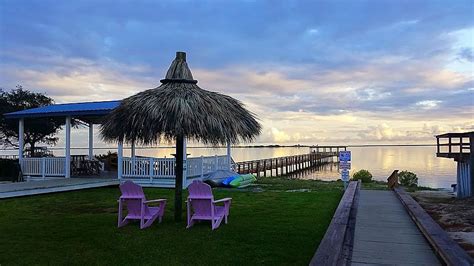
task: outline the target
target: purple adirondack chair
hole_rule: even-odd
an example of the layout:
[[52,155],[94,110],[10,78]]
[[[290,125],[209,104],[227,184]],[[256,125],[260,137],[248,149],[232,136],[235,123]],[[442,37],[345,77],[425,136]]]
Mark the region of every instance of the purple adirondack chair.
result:
[[[127,181],[120,185],[120,189],[122,194],[118,201],[119,205],[118,218],[118,227],[121,227],[127,224],[131,220],[140,220],[140,230],[149,227],[158,217],[160,224],[164,215],[164,211],[166,204],[166,199],[146,200],[142,187],[130,181]],[[127,206],[128,213],[124,219],[122,219],[122,215],[123,203]],[[159,203],[159,207],[150,207],[147,205],[151,203]]]
[[[189,195],[187,199],[187,221],[188,223],[187,228],[193,226],[196,220],[211,220],[212,230],[213,230],[219,227],[224,218],[226,225],[227,223],[231,202],[231,198],[226,198],[218,200],[214,200],[211,187],[207,184],[198,180],[196,180],[188,187]],[[216,206],[216,203],[224,203],[224,206]]]

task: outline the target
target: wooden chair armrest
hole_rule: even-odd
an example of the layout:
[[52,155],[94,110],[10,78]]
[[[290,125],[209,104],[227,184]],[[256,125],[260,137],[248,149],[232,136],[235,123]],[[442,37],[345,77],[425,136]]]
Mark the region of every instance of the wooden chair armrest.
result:
[[168,199],[157,199],[153,200],[143,201],[144,204],[147,203],[163,202],[164,202],[168,201],[166,200]]
[[222,198],[224,199],[214,200],[213,203],[217,203],[230,201],[233,199],[231,198]]

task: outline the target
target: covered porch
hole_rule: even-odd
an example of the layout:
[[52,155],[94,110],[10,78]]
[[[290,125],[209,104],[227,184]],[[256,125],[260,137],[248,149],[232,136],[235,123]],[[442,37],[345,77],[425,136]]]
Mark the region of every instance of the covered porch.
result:
[[[124,156],[124,146],[122,142],[118,142],[117,153],[117,171],[104,173],[103,167],[99,167],[101,163],[94,155],[94,127],[101,124],[103,118],[119,105],[121,101],[104,101],[102,102],[89,102],[58,104],[36,108],[5,114],[6,119],[18,119],[19,135],[18,159],[25,180],[32,181],[58,179],[65,179],[88,176],[97,177],[104,176],[109,179],[114,178],[120,181],[131,180],[144,186],[175,187],[175,158],[161,158],[137,156],[135,143],[130,143],[130,156]],[[24,132],[26,123],[31,119],[48,118],[64,119],[65,130],[64,135],[65,139],[64,156],[57,156],[49,154],[44,154],[34,157],[25,152]],[[234,164],[231,155],[230,142],[227,146],[227,155],[186,157],[183,165],[184,171],[183,187],[187,187],[195,178],[202,179],[208,173],[218,170],[231,170]],[[73,125],[83,125],[88,127],[88,154],[71,155],[71,132]],[[182,153],[186,154],[186,145],[184,145]]]

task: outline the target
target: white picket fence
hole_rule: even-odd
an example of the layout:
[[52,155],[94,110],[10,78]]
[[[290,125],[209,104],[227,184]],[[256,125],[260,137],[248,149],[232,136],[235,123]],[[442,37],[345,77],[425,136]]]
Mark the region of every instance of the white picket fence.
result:
[[[132,180],[137,183],[144,185],[151,185],[163,187],[173,187],[175,179],[175,158],[160,158],[138,157],[133,158],[127,157],[123,157],[122,180]],[[227,155],[222,155],[224,156],[194,157],[187,158],[186,163],[186,175],[184,184],[185,188],[189,184],[191,179],[202,178],[204,175],[216,170],[229,170],[229,164]]]
[[[145,185],[152,185],[164,187],[173,187],[175,179],[175,158],[164,158],[136,157],[132,158],[128,157],[123,157],[122,180],[132,180],[137,183]],[[24,176],[32,180],[58,178],[65,178],[65,157],[43,157],[41,158],[23,158],[22,165],[22,171]],[[229,170],[229,164],[227,155],[218,156],[198,157],[191,157],[186,159],[186,181],[183,185],[187,186],[193,179],[200,178],[209,173],[218,170]],[[231,160],[230,164],[235,163]]]
[[197,176],[201,177],[206,174],[216,170],[229,170],[229,166],[228,157],[224,155],[225,156],[193,157],[187,159],[187,177],[197,177]]
[[41,178],[42,179],[52,178],[65,177],[65,157],[43,157],[39,158],[23,158],[22,163],[22,172],[24,176],[31,177],[35,179]]
[[154,178],[174,178],[175,174],[175,158],[155,158],[133,157],[135,158],[123,157],[123,169],[122,178],[148,178],[151,180]]

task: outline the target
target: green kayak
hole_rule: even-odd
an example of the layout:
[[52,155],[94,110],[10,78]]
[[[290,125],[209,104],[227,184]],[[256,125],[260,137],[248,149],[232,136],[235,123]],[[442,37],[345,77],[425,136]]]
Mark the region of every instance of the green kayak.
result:
[[256,177],[254,175],[250,174],[244,174],[246,175],[241,175],[232,180],[229,185],[232,187],[238,187],[236,188],[244,187],[249,185],[253,182],[256,181]]

